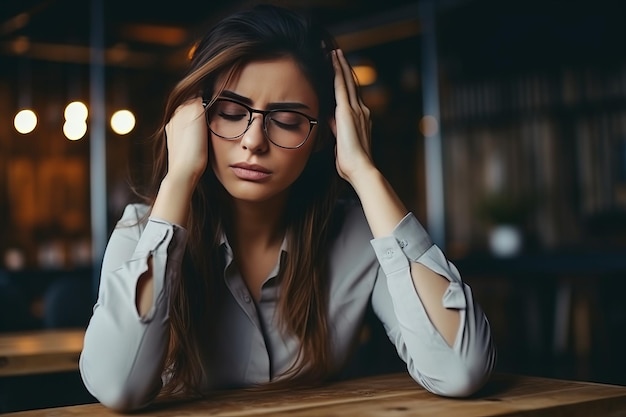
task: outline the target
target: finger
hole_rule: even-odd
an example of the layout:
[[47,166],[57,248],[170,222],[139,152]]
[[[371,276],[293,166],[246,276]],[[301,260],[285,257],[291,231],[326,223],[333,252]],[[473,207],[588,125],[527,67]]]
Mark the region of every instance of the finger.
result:
[[341,66],[343,75],[348,93],[349,101],[351,107],[358,120],[358,122],[362,131],[367,131],[368,125],[368,121],[370,118],[370,110],[363,102],[358,90],[357,80],[342,50],[338,50],[338,61]]
[[346,84],[344,78],[344,74],[339,61],[337,54],[337,50],[332,50],[332,60],[335,73],[334,83],[336,99],[338,105],[345,104],[349,104],[349,99]]
[[340,66],[342,71],[351,105],[355,108],[360,105],[360,101],[357,90],[355,78],[350,66],[342,50],[340,48],[337,55]]

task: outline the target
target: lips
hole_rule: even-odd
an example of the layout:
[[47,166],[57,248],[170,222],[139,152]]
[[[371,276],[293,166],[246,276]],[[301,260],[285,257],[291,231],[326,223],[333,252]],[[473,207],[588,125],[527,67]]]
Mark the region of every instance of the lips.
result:
[[268,178],[271,174],[270,170],[260,165],[243,163],[238,163],[230,166],[234,174],[239,178],[243,180],[252,181],[260,181]]

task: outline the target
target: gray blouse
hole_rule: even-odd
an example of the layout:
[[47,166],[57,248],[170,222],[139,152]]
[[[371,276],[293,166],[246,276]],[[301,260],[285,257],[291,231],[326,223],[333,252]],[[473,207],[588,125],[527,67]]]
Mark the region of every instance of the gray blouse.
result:
[[[349,208],[340,232],[329,248],[329,296],[328,315],[332,359],[338,369],[346,363],[359,333],[369,302],[414,380],[431,392],[446,396],[464,396],[473,393],[485,382],[494,366],[496,355],[488,322],[483,312],[473,299],[470,288],[462,282],[458,271],[431,239],[413,214],[407,214],[389,236],[374,239],[361,207],[356,204]],[[150,403],[158,393],[165,377],[163,358],[168,346],[168,282],[181,274],[181,263],[188,233],[184,228],[153,217],[142,223],[137,223],[149,209],[144,205],[129,205],[111,236],[104,256],[99,293],[86,334],[80,361],[80,370],[85,386],[104,405],[121,411],[140,408]],[[211,328],[211,357],[206,357],[207,389],[252,385],[273,380],[292,365],[298,350],[298,340],[282,331],[276,315],[279,293],[275,278],[279,270],[279,261],[263,284],[259,301],[252,298],[233,260],[232,250],[224,237],[222,244],[225,261],[224,276],[217,289],[220,302],[216,323]],[[445,307],[459,310],[461,319],[454,345],[449,346],[430,321],[414,287],[410,271],[410,262],[418,262],[451,281],[441,301]],[[137,279],[147,270],[150,255],[153,263],[154,299],[153,308],[142,318],[135,307]],[[284,240],[282,250],[288,250]]]

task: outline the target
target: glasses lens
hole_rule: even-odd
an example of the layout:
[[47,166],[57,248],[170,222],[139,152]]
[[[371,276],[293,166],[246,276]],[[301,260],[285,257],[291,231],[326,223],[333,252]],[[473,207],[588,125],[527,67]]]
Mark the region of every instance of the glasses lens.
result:
[[[264,120],[266,134],[269,140],[280,147],[289,148],[297,148],[305,142],[311,130],[311,124],[308,118],[302,114],[292,110],[276,110],[268,112]],[[207,111],[207,119],[211,132],[225,139],[238,139],[247,131],[251,117],[250,110],[241,104],[229,100],[217,99]]]
[[240,104],[231,101],[223,100],[218,100],[208,109],[208,121],[211,131],[222,138],[231,139],[237,138],[245,132],[248,126],[250,115],[248,109]]
[[309,119],[300,113],[292,111],[284,111],[273,111],[268,114],[266,120],[266,131],[268,136],[272,142],[279,146],[290,148],[299,147],[307,138],[311,129]]

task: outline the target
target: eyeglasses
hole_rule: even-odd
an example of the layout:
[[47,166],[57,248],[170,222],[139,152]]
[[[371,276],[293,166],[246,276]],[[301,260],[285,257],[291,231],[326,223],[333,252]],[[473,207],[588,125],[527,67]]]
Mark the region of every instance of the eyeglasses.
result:
[[307,140],[314,126],[318,124],[317,120],[305,114],[295,110],[257,110],[237,101],[225,98],[218,98],[209,107],[209,102],[204,100],[205,113],[208,126],[212,133],[223,139],[232,140],[240,139],[247,131],[253,122],[253,114],[257,113],[263,115],[263,131],[266,138],[276,146],[287,149],[295,149],[301,147]]

